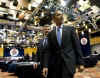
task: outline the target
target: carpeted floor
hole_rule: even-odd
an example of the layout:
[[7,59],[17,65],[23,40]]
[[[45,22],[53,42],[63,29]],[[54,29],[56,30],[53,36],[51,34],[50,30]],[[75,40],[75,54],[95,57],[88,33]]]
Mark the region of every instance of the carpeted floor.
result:
[[2,72],[1,71],[0,69],[0,78],[19,78],[13,74],[15,73]]
[[76,73],[74,78],[100,78],[100,62],[99,60],[95,67],[85,68],[83,72],[78,72]]
[[[98,61],[97,65],[95,67],[85,68],[84,71],[80,72],[76,72],[75,77],[73,78],[100,78],[100,61]],[[1,69],[0,72],[0,78],[19,78],[12,73],[5,72],[1,72]]]

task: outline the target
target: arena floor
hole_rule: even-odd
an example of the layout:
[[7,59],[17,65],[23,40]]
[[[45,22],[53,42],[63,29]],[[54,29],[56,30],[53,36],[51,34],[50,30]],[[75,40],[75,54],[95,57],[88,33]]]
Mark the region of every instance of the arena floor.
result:
[[[96,66],[83,69],[85,70],[81,72],[76,72],[75,77],[73,78],[100,78],[100,61],[98,61],[98,63],[96,65]],[[5,72],[1,72],[1,69],[0,71],[0,78],[19,78],[17,76],[12,73]]]

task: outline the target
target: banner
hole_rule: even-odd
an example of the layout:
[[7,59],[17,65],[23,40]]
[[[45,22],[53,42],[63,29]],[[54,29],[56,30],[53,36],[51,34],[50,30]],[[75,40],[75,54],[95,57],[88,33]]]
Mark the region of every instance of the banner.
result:
[[0,48],[0,57],[3,57],[3,48]]
[[37,47],[33,47],[35,48],[24,48],[24,52],[25,56],[27,54],[30,56],[32,56],[32,53],[36,54],[37,50]]
[[22,48],[4,48],[4,57],[10,57],[8,56],[19,57],[24,56],[24,49]]
[[80,34],[79,39],[80,37],[80,42],[82,51],[84,56],[89,56],[91,53],[91,49],[89,36],[88,32],[84,32],[84,34]]

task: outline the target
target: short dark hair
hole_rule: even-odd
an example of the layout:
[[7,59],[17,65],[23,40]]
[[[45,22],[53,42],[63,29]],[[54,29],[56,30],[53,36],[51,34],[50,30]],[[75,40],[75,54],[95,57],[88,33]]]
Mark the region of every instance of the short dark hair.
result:
[[64,14],[61,12],[63,11],[57,10],[53,13],[52,17],[54,20],[55,16],[57,16]]

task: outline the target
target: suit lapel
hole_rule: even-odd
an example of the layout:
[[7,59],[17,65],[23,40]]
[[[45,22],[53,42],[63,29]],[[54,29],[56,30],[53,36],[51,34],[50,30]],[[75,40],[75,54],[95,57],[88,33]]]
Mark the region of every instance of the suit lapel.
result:
[[63,46],[65,38],[64,39],[66,31],[66,30],[64,26],[63,25],[62,32],[62,46]]
[[53,37],[54,43],[59,46],[57,39],[56,32],[56,27],[55,27],[52,33]]

